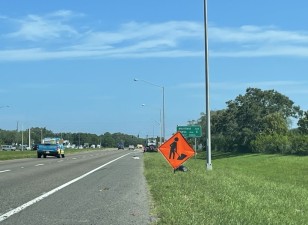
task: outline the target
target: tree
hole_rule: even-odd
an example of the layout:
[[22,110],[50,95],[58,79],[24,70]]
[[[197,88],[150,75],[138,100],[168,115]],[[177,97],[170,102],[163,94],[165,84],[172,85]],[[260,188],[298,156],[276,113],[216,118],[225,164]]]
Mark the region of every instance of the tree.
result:
[[268,115],[265,116],[262,121],[263,128],[261,129],[267,134],[271,134],[275,133],[279,134],[283,134],[283,135],[287,134],[288,130],[288,123],[287,119],[282,116],[281,113],[277,112],[278,113],[272,113]]
[[299,131],[303,134],[308,134],[308,111],[304,112],[303,116],[299,119],[297,124],[298,126]]
[[[256,88],[247,88],[245,94],[237,96],[234,100],[226,101],[227,107],[226,109],[211,112],[211,121],[212,145],[216,148],[226,148],[228,151],[233,150],[247,151],[251,152],[252,150],[251,142],[256,139],[257,135],[262,134],[274,134],[285,135],[288,131],[288,121],[290,117],[298,118],[302,113],[299,106],[295,106],[293,101],[292,101],[287,97],[274,90],[263,90]],[[206,118],[204,114],[201,114],[201,118],[197,121],[204,129],[206,126]],[[203,144],[206,141],[204,136],[202,138]]]

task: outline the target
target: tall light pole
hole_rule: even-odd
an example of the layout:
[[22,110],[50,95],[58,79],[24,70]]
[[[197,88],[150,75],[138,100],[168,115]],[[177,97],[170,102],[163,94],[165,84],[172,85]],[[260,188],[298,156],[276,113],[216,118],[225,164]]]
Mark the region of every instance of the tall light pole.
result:
[[[162,131],[163,133],[162,129],[163,131],[162,126],[162,120],[161,109],[159,109],[160,113],[160,123],[159,121],[160,129],[160,144],[162,144]],[[147,105],[145,104],[140,105],[143,107],[144,107]]]
[[140,79],[134,78],[134,81],[141,81],[148,84],[158,87],[162,89],[162,106],[163,114],[162,112],[163,116],[162,114],[163,121],[162,122],[163,126],[162,130],[163,136],[163,141],[165,141],[165,101],[164,86],[161,86],[147,81]]
[[208,170],[212,170],[211,155],[211,135],[210,116],[210,112],[209,83],[209,78],[208,51],[208,38],[207,33],[208,35],[207,26],[207,0],[204,0],[204,33],[205,53],[205,80],[206,94],[205,92],[206,98],[206,134],[207,160],[206,169]]
[[31,128],[29,126],[29,149],[31,149]]

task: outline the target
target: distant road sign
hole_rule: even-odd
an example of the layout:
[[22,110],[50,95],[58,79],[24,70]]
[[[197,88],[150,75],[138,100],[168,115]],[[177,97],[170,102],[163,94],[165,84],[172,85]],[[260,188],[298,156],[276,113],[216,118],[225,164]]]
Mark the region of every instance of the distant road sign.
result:
[[194,126],[177,126],[177,131],[181,132],[184,137],[187,138],[192,138],[201,137],[202,135],[202,131],[201,126],[197,125],[192,125]]

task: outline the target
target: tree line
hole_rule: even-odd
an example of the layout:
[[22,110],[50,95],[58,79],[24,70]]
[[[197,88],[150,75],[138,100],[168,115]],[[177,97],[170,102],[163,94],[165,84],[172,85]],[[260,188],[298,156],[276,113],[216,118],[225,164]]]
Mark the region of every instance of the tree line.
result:
[[[245,94],[237,96],[234,100],[226,101],[227,107],[228,108],[211,112],[211,137],[212,149],[222,151],[252,152],[275,153],[304,155],[308,155],[308,111],[301,110],[299,106],[294,105],[294,102],[287,97],[274,90],[263,90],[256,88],[247,88]],[[196,121],[190,121],[190,123],[201,125],[203,129],[203,135],[201,139],[203,146],[206,146],[206,137],[205,133],[206,123],[206,115],[201,113],[201,117]],[[291,127],[293,121],[297,121],[297,128]]]
[[[41,139],[48,137],[57,137],[61,138],[65,140],[69,140],[70,143],[78,146],[87,144],[92,145],[92,144],[97,145],[101,145],[101,147],[117,147],[118,143],[122,143],[126,146],[131,145],[144,144],[145,140],[136,136],[127,134],[119,133],[111,133],[107,132],[101,135],[99,135],[88,133],[55,133],[50,130],[46,129],[46,127],[42,128],[38,127],[33,127],[35,128],[30,128],[30,139],[31,145],[41,143]],[[29,142],[29,130],[22,131],[14,130],[9,131],[0,129],[0,145],[6,144],[10,144],[18,145],[23,142],[27,146]]]
[[[213,150],[231,152],[251,152],[274,153],[304,155],[308,155],[308,111],[301,110],[299,106],[294,105],[294,102],[284,95],[274,90],[263,90],[256,88],[247,88],[244,95],[239,95],[233,100],[226,101],[227,108],[220,110],[211,111],[211,141]],[[40,143],[42,138],[47,137],[60,137],[66,140],[69,140],[71,144],[79,145],[90,144],[99,144],[103,147],[117,147],[117,143],[122,143],[126,146],[131,145],[144,144],[145,140],[141,138],[131,135],[119,133],[112,133],[107,132],[101,135],[86,133],[55,133],[45,128],[30,128],[32,143]],[[0,130],[0,144],[21,143],[22,137],[24,143],[28,143],[28,132]],[[202,112],[200,118],[196,121],[188,121],[188,125],[201,125],[203,131],[199,142],[206,147],[206,115]],[[292,129],[292,122],[297,121],[297,127]]]

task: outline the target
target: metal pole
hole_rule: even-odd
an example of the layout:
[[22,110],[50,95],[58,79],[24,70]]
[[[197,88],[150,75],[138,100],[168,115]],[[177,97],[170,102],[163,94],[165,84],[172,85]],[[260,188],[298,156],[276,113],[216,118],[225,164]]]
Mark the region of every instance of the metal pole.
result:
[[31,129],[29,127],[29,149],[31,149]]
[[165,140],[165,91],[164,86],[162,86],[149,82],[145,80],[134,78],[134,81],[141,81],[157,87],[162,88],[162,97],[163,103],[162,101],[163,107],[162,105],[163,109],[163,143]]
[[209,89],[210,87],[209,82],[209,78],[208,51],[208,39],[207,32],[208,34],[207,27],[207,0],[204,0],[204,33],[205,39],[204,37],[205,45],[205,74],[206,100],[206,134],[207,154],[207,160],[206,169],[208,170],[212,170],[211,155],[211,138],[210,119],[210,106]]
[[22,126],[22,143],[21,150],[23,151],[24,144],[23,143],[23,123]]
[[[163,130],[162,121],[162,117],[161,108],[159,108],[160,116],[159,114],[159,119],[160,133],[160,144],[162,144],[162,134]],[[143,107],[147,105],[145,104],[140,105]],[[154,130],[153,132],[153,138],[154,136]]]
[[195,138],[195,158],[196,160],[197,150],[197,138]]
[[42,129],[41,127],[41,144],[43,139]]
[[163,93],[163,142],[165,142],[165,100],[164,87],[162,87]]
[[160,110],[160,146],[162,143],[162,128],[163,130],[162,125],[162,117],[161,108]]

